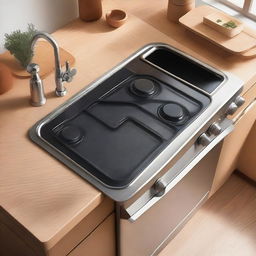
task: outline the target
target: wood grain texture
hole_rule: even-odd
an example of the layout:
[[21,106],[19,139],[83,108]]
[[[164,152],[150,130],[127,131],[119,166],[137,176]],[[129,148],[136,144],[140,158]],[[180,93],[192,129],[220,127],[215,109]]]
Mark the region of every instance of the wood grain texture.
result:
[[256,123],[254,123],[254,125],[250,131],[250,132],[241,150],[241,152],[239,156],[237,165],[237,169],[252,179],[256,181],[256,159],[255,155],[256,149]]
[[214,13],[219,14],[220,18],[222,16],[222,12],[215,9],[215,8],[208,6],[201,6],[194,9],[179,19],[181,24],[195,33],[212,42],[218,46],[234,54],[242,54],[255,47],[256,45],[256,32],[253,34],[247,33],[247,27],[245,26],[243,31],[234,37],[233,38],[229,38],[226,36],[215,30],[203,23],[203,17]]
[[[105,197],[104,201],[89,214],[80,222],[69,232],[56,244],[50,249],[47,255],[52,256],[61,256],[66,255],[82,241],[89,235],[97,228],[97,226],[101,225],[104,220],[108,216],[112,213],[114,209],[114,205],[113,201]],[[109,237],[110,240],[111,238],[114,242],[115,241],[115,237]],[[115,227],[114,223],[112,228],[111,226],[111,230],[115,228]]]
[[[126,1],[118,0],[103,1],[104,10],[120,8],[128,12],[129,17],[125,25],[117,29],[110,28],[103,19],[92,23],[85,23],[79,20],[74,21],[53,34],[60,46],[72,54],[76,59],[76,65],[78,72],[73,82],[67,85],[68,93],[66,97],[58,98],[54,96],[54,74],[49,75],[44,81],[47,98],[47,104],[39,109],[29,106],[29,79],[15,79],[13,89],[0,97],[0,205],[12,217],[12,221],[20,224],[19,229],[23,229],[34,237],[49,251],[84,218],[104,200],[102,194],[29,140],[27,134],[28,129],[37,121],[53,110],[80,90],[141,47],[148,43],[160,41],[172,45],[201,60],[217,68],[231,72],[240,77],[245,83],[244,93],[253,85],[256,79],[256,59],[245,60],[237,56],[229,55],[212,44],[187,32],[178,25],[168,21],[166,16],[167,0],[159,0],[157,4],[154,0],[145,0],[141,1],[133,0]],[[9,223],[10,219],[3,215],[0,221]]]
[[116,215],[112,214],[96,229],[95,228],[94,232],[83,241],[72,251],[67,255],[70,256],[87,256],[85,255],[92,256],[115,256],[115,230],[114,228],[115,216]]
[[[52,46],[48,43],[43,41],[38,41],[35,48],[35,53],[33,58],[31,62],[33,62],[40,65],[40,74],[41,78],[44,78],[52,72],[54,71],[54,55]],[[15,76],[22,78],[26,78],[30,77],[30,75],[19,63],[7,50],[6,52],[0,55],[0,63],[3,63],[7,65]],[[60,47],[59,51],[61,63],[61,67],[65,65],[65,61],[69,61],[69,62],[71,66],[75,63],[75,58],[68,52]]]
[[183,229],[167,246],[158,256],[200,256],[204,255],[211,256],[256,256],[256,250],[256,187],[242,179],[236,175],[232,175],[226,184],[209,200],[205,204],[187,224]]
[[211,190],[211,195],[213,195],[226,181],[232,173],[236,168],[239,155],[242,147],[250,131],[250,130],[254,123],[256,118],[256,101],[250,107],[247,112],[242,115],[240,119],[235,123],[235,128],[233,132],[227,136],[224,142],[216,170],[215,176]]

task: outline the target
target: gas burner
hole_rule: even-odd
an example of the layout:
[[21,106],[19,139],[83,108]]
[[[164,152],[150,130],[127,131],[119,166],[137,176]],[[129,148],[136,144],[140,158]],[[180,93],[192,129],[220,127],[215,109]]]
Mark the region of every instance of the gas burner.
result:
[[149,79],[142,78],[134,80],[131,86],[131,91],[138,96],[143,97],[148,97],[152,95],[156,92],[156,89],[155,82]]
[[185,117],[185,113],[183,107],[175,103],[167,103],[160,108],[159,112],[160,116],[169,121],[175,122],[179,122]]
[[65,126],[60,132],[60,134],[61,138],[65,140],[66,142],[70,144],[74,144],[79,142],[83,139],[83,135],[81,131],[78,127],[69,125],[70,126]]

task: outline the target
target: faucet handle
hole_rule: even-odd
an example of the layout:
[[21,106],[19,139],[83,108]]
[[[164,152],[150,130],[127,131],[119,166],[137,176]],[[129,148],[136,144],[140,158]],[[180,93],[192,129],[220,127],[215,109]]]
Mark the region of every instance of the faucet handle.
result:
[[39,73],[40,69],[38,64],[32,63],[30,63],[27,67],[27,72],[33,75],[34,74],[35,74]]
[[66,69],[62,76],[62,80],[67,82],[71,82],[72,81],[74,76],[76,75],[77,71],[75,68],[71,69],[70,66],[69,62],[67,60],[65,64],[66,65]]

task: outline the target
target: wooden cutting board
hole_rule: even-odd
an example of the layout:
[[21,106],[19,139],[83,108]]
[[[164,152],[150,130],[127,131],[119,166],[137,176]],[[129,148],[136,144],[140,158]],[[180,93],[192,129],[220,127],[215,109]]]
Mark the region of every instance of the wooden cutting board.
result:
[[[53,71],[54,71],[55,67],[55,63],[53,50],[52,46],[48,43],[44,41],[39,41],[36,46],[35,51],[34,58],[33,56],[32,62],[39,64],[40,68],[40,74],[41,78],[44,78]],[[10,69],[13,75],[20,78],[25,78],[30,77],[30,75],[19,63],[15,58],[13,55],[11,55],[9,51],[6,51],[6,52],[0,55],[0,62],[6,64]],[[70,65],[74,64],[75,60],[75,59],[70,53],[65,50],[59,47],[61,67],[65,65],[65,61],[69,61]]]
[[212,7],[208,6],[201,6],[192,10],[185,15],[179,19],[180,23],[188,29],[210,41],[224,49],[234,54],[239,54],[243,56],[248,57],[256,55],[256,32],[245,26],[243,31],[239,34],[231,38],[224,35],[203,23],[203,17],[213,13],[221,14],[224,13]]
[[[247,51],[242,53],[241,56],[250,58],[251,57],[256,56],[256,47],[255,47],[251,48],[251,49]],[[248,27],[246,30],[246,32],[250,34],[255,35],[256,33],[253,29]]]

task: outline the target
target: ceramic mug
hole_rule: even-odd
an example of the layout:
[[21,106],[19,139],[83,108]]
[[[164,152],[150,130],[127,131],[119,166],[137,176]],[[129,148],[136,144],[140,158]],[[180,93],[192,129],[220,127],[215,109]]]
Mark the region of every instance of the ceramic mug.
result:
[[106,13],[106,20],[108,24],[112,27],[117,28],[121,26],[125,23],[127,19],[127,15],[123,10],[115,9]]
[[94,21],[100,19],[102,16],[102,5],[101,0],[78,0],[79,10],[79,17],[84,21]]
[[195,0],[169,0],[168,2],[167,17],[170,21],[178,23],[179,22],[179,18],[181,17],[194,8],[195,8]]

